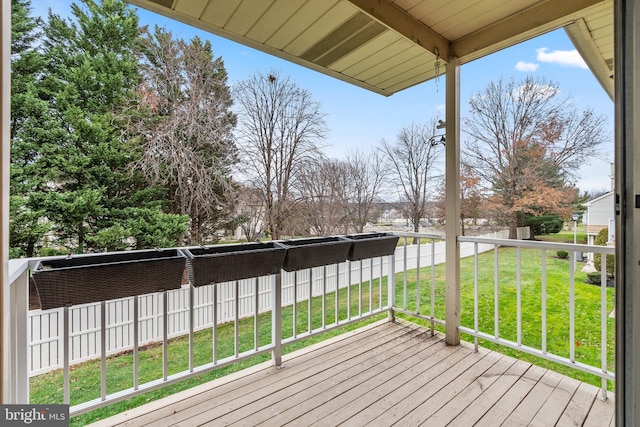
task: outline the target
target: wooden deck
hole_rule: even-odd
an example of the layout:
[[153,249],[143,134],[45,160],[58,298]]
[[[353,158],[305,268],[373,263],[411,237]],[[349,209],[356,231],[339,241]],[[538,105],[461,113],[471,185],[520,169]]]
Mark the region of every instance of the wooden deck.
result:
[[104,426],[122,425],[201,426],[239,425],[350,426],[415,426],[423,424],[430,426],[480,426],[567,425],[604,426],[613,425],[614,409],[613,393],[605,403],[597,398],[599,389],[551,371],[484,349],[476,353],[467,345],[453,347],[445,345],[442,336],[430,337],[428,331],[408,324],[384,322],[363,328],[283,357],[284,369],[275,369],[269,362],[123,413],[94,424]]

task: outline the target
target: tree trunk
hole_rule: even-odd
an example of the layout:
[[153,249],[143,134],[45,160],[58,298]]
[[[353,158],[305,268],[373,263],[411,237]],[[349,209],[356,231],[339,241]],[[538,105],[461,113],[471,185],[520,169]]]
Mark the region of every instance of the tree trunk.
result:
[[513,213],[511,216],[509,228],[509,239],[517,239],[518,221],[518,217],[517,213]]
[[78,235],[78,253],[84,253],[84,244],[85,242],[83,225],[79,223],[77,231]]
[[29,258],[30,258],[34,257],[35,245],[36,242],[30,240],[27,244],[26,252],[26,256]]

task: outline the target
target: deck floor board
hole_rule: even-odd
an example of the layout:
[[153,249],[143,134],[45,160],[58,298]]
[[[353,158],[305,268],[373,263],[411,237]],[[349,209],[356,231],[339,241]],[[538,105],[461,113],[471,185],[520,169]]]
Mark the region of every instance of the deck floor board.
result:
[[311,426],[415,425],[444,426],[595,425],[610,425],[614,416],[614,396],[609,392],[607,401],[600,400],[598,388],[563,376],[555,372],[482,348],[476,353],[471,345],[447,346],[441,335],[431,336],[428,330],[405,322],[387,323],[369,326],[283,356],[283,370],[266,363],[227,376],[97,422],[93,426],[205,426],[231,425],[244,426]]

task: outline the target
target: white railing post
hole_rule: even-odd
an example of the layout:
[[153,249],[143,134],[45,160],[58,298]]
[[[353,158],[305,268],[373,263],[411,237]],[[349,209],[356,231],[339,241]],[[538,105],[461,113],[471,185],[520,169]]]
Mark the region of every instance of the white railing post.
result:
[[282,288],[281,273],[273,275],[272,288],[272,343],[273,347],[272,354],[272,359],[276,368],[282,368],[282,356],[281,352],[282,334]]
[[388,286],[388,304],[389,308],[388,315],[388,320],[392,323],[395,319],[394,309],[395,297],[395,254],[393,254],[388,256],[388,278],[387,282]]
[[[64,335],[66,330],[64,327],[64,308],[60,307],[55,309],[56,313],[56,320],[58,327],[58,334],[56,342],[58,346],[58,353],[55,366],[56,368],[60,369],[65,366],[63,361],[65,348],[65,342]],[[51,360],[51,357],[48,358]]]
[[29,399],[29,379],[28,374],[29,370],[28,361],[28,305],[29,283],[29,269],[27,268],[16,278],[10,284],[10,315],[11,323],[9,340],[10,338],[9,374],[10,378],[9,403],[28,403]]
[[70,371],[69,364],[70,358],[69,354],[70,350],[70,319],[69,314],[70,308],[66,305],[63,309],[63,380],[63,404],[70,404]]
[[195,315],[194,310],[194,297],[195,291],[194,286],[190,284],[188,289],[189,307],[188,305],[189,310],[188,314],[189,314],[188,336],[189,340],[189,371],[193,373],[194,363],[194,353],[195,349],[194,344]]

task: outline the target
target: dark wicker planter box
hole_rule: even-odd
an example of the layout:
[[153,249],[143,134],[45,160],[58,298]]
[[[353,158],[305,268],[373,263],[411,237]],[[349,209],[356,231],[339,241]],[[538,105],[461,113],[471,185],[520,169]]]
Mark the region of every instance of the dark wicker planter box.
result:
[[193,286],[200,286],[212,283],[218,283],[280,273],[287,249],[276,242],[266,242],[264,243],[253,243],[234,245],[220,245],[203,248],[192,248],[183,250],[187,258],[187,267],[190,281]]
[[396,248],[399,237],[390,234],[382,233],[369,233],[367,234],[348,235],[346,237],[352,240],[353,244],[348,256],[349,260],[353,261],[377,257],[389,255],[393,254]]
[[340,237],[324,237],[320,238],[316,238],[292,240],[282,242],[287,248],[287,253],[284,261],[283,268],[286,271],[295,271],[325,265],[329,265],[344,262],[347,258],[350,249],[352,244],[350,240]]
[[63,259],[39,261],[33,272],[33,279],[40,298],[42,309],[48,309],[66,306],[96,302],[133,296],[180,288],[186,260],[177,249],[134,251],[104,255],[96,254]]

